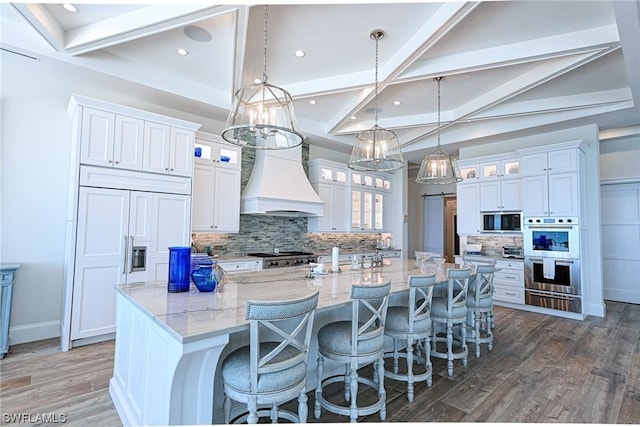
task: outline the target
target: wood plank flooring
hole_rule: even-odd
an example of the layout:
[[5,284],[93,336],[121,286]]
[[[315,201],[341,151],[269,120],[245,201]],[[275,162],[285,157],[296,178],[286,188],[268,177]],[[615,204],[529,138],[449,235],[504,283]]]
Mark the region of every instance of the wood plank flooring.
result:
[[[408,403],[406,395],[406,384],[387,379],[387,422],[492,422],[640,424],[640,305],[607,302],[607,316],[603,318],[590,317],[583,321],[571,320],[500,307],[496,307],[496,325],[493,351],[489,353],[483,345],[481,358],[477,359],[471,350],[467,369],[457,360],[454,366],[454,377],[448,377],[445,360],[433,359],[434,371],[433,386],[428,389],[424,383],[416,384],[414,402]],[[0,365],[0,400],[1,424],[11,424],[10,414],[31,414],[32,425],[48,425],[37,416],[63,414],[68,426],[116,426],[121,424],[108,392],[108,382],[112,375],[114,346],[113,341],[76,348],[68,352],[60,352],[58,339],[12,346]],[[309,392],[309,423],[348,422],[348,418],[323,412],[319,421],[313,418],[314,395]],[[379,416],[375,414],[358,420],[367,422],[379,422]],[[372,398],[372,392],[365,391],[361,399]],[[371,371],[363,368],[363,376]]]

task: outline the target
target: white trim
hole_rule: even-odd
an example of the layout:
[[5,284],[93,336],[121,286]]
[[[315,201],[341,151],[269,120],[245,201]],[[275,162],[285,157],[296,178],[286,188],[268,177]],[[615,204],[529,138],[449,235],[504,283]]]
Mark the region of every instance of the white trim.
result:
[[53,338],[60,336],[61,325],[59,320],[42,322],[18,326],[10,327],[9,332],[9,345],[19,344]]
[[601,179],[600,181],[600,185],[608,185],[623,184],[627,184],[640,183],[640,175],[639,177],[621,178]]

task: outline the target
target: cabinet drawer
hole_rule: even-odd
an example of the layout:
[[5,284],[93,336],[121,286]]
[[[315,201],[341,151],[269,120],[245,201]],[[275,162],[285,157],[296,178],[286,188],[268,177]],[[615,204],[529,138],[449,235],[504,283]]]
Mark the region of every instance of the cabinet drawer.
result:
[[504,270],[507,269],[520,270],[524,270],[524,262],[510,261],[506,261],[500,260],[496,262],[496,267]]
[[504,270],[497,271],[494,275],[494,283],[511,285],[518,286],[524,286],[524,272],[519,270],[514,270],[502,269]]
[[252,261],[231,261],[217,262],[226,272],[230,273],[239,272],[256,271],[260,271],[262,265],[260,260],[256,261],[250,260]]
[[494,283],[494,290],[493,299],[497,301],[514,302],[512,303],[524,304],[524,288],[517,288],[509,286],[502,286]]

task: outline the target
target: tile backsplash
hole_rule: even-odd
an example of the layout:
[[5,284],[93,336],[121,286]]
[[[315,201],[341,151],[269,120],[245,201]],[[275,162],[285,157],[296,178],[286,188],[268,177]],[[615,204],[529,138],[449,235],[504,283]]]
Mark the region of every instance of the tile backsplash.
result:
[[[342,252],[353,252],[375,248],[376,240],[382,237],[380,233],[311,233],[307,232],[308,219],[304,217],[288,217],[261,215],[240,215],[240,225],[238,233],[192,233],[192,245],[195,251],[204,252],[206,247],[210,247],[213,253],[222,256],[241,256],[253,252],[272,252],[276,247],[282,251],[306,251],[318,254],[331,254],[331,247],[338,246]],[[251,174],[255,157],[255,151],[244,149],[242,155],[241,192],[243,190]],[[308,176],[308,166],[309,150],[308,143],[302,143],[302,164]]]
[[[480,236],[467,236],[467,244],[482,244],[481,254],[489,256],[502,256],[502,250],[503,246],[510,246],[523,247],[523,238],[521,235],[517,236],[489,235],[484,235]],[[465,248],[461,246],[461,251]]]

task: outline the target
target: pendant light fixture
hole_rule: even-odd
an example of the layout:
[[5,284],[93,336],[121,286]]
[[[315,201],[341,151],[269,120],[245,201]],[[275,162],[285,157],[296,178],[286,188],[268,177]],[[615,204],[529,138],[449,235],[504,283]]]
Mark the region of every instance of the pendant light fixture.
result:
[[382,128],[378,124],[378,50],[378,43],[380,39],[384,37],[384,31],[377,29],[370,32],[370,38],[376,42],[375,59],[375,127],[359,132],[356,138],[348,165],[348,168],[359,171],[390,171],[402,168],[405,164],[403,158],[395,132]]
[[264,13],[264,49],[262,82],[243,87],[236,91],[233,102],[222,137],[227,141],[236,145],[258,149],[272,150],[293,148],[301,144],[304,138],[298,127],[294,112],[292,97],[286,90],[267,83],[267,33],[268,11],[265,4]]
[[441,91],[440,86],[444,76],[440,76],[433,79],[437,84],[438,89],[437,108],[437,149],[426,156],[422,161],[421,166],[415,181],[422,184],[448,184],[462,181],[461,175],[456,158],[452,155],[447,153],[440,148]]

